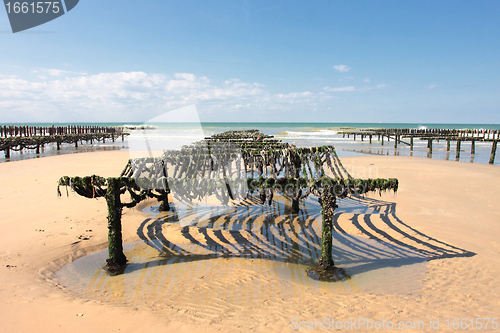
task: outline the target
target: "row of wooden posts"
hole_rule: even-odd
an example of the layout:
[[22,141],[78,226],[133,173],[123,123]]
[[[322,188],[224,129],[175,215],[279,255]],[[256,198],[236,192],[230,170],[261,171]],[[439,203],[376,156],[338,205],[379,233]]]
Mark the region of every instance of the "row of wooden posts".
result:
[[30,126],[24,126],[4,125],[0,127],[0,136],[5,138],[15,136],[31,137],[32,136],[60,135],[73,134],[83,134],[106,133],[114,133],[119,132],[123,129],[114,127],[92,126],[77,125],[59,126],[42,127]]
[[[33,128],[31,132],[28,127],[20,128],[27,133],[37,133],[37,135],[32,135],[20,136],[19,132],[12,136],[0,137],[0,151],[4,150],[5,158],[11,158],[11,151],[18,151],[22,153],[25,150],[34,150],[36,154],[39,154],[41,149],[46,145],[55,143],[59,151],[62,143],[73,144],[77,148],[79,142],[90,142],[91,144],[95,141],[105,143],[107,139],[114,141],[121,136],[123,142],[125,136],[130,134],[124,133],[121,128],[89,127],[69,126],[58,128]],[[49,135],[45,134],[43,129],[50,129]],[[67,133],[65,134],[56,134],[58,133]]]
[[[429,136],[450,136],[469,137],[473,136],[475,137],[492,138],[500,139],[500,130],[484,129],[417,129],[403,128],[399,129],[387,128],[382,128],[378,129],[362,130],[357,132],[360,133],[370,134],[400,135]],[[344,129],[347,131],[340,131],[347,133],[356,133],[354,132],[347,132],[351,129]]]
[[[460,160],[461,142],[466,141],[471,141],[471,154],[475,154],[475,142],[492,142],[489,164],[493,164],[496,156],[497,144],[500,139],[500,130],[459,130],[437,129],[427,129],[423,130],[413,129],[376,129],[378,130],[344,131],[339,132],[348,138],[352,135],[354,140],[359,136],[363,142],[365,137],[369,138],[370,145],[372,142],[372,137],[377,135],[377,140],[384,146],[384,138],[387,138],[387,142],[391,141],[391,135],[394,142],[394,147],[397,148],[398,144],[404,144],[410,146],[410,150],[413,150],[414,142],[414,138],[428,141],[427,146],[429,150],[429,154],[432,154],[433,146],[433,141],[447,140],[447,151],[450,151],[451,141],[456,141],[456,159]],[[409,142],[404,141],[401,139],[409,139]]]

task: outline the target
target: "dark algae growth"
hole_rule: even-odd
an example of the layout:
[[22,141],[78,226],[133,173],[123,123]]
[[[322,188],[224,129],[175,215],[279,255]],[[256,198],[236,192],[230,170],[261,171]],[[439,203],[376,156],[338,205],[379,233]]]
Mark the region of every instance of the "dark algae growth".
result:
[[[129,160],[120,177],[103,178],[98,176],[80,177],[61,177],[58,186],[67,186],[80,195],[89,198],[105,197],[108,208],[108,251],[107,268],[114,271],[127,265],[127,260],[123,252],[121,230],[121,216],[123,208],[131,208],[147,198],[154,198],[160,202],[160,210],[169,211],[168,196],[170,192],[182,201],[186,202],[214,196],[224,205],[249,195],[256,195],[262,204],[271,203],[275,193],[289,196],[292,200],[292,213],[299,213],[301,200],[312,194],[317,196],[322,209],[322,229],[321,256],[317,266],[310,268],[308,275],[326,282],[349,278],[345,271],[335,266],[332,257],[332,217],[337,206],[337,198],[344,198],[348,196],[359,196],[367,192],[398,191],[398,179],[354,179],[347,171],[338,157],[333,146],[298,148],[255,130],[222,132],[177,150],[166,150],[161,157],[139,158]],[[129,194],[129,202],[123,202],[121,195]],[[169,176],[167,165],[174,169]]]

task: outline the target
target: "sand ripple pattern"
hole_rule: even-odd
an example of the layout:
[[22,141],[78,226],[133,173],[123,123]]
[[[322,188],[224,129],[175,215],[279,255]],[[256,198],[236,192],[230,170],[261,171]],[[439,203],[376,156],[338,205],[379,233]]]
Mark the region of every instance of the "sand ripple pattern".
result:
[[[138,235],[148,245],[154,248],[164,256],[177,256],[204,255],[212,257],[232,257],[266,259],[282,262],[310,264],[318,260],[320,253],[321,220],[320,207],[315,199],[309,198],[303,202],[300,213],[295,215],[289,212],[290,203],[284,197],[279,197],[270,205],[250,205],[252,199],[244,205],[227,209],[200,205],[186,205],[155,219],[146,219],[138,229]],[[429,260],[441,258],[466,257],[473,256],[473,253],[428,236],[406,224],[397,217],[395,204],[367,198],[339,200],[341,209],[354,212],[361,207],[368,213],[344,213],[334,215],[335,241],[334,257],[337,265],[384,260],[393,260],[415,258]],[[182,220],[184,227],[171,228],[178,220]],[[163,231],[168,227],[168,232]]]
[[[173,210],[144,220],[136,231],[142,242],[127,245],[125,253],[130,262],[124,274],[112,276],[99,266],[79,283],[87,296],[124,302],[146,303],[154,307],[185,313],[191,320],[218,322],[242,313],[251,306],[257,310],[290,302],[298,302],[306,296],[316,295],[318,299],[370,294],[389,295],[407,295],[421,292],[429,260],[459,257],[470,257],[475,254],[426,235],[406,224],[397,217],[395,204],[367,198],[348,199],[340,203],[339,213],[334,218],[334,258],[336,265],[344,268],[353,278],[333,283],[321,283],[308,278],[304,268],[318,260],[320,253],[321,208],[313,197],[303,201],[300,214],[291,214],[289,199],[277,196],[271,205],[254,204],[252,197],[239,207],[221,208],[198,205],[172,204]],[[91,261],[103,263],[107,254],[103,251],[100,258]],[[305,313],[315,313],[313,308],[303,309]]]

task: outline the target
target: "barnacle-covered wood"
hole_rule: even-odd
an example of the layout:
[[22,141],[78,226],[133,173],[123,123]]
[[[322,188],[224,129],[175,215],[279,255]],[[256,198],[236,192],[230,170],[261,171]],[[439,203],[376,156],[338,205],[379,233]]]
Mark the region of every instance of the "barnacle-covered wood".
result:
[[108,207],[108,249],[109,257],[107,260],[108,269],[113,270],[118,269],[126,264],[127,260],[123,252],[121,218],[123,206],[120,199],[120,190],[122,183],[119,178],[107,178],[106,202]]
[[40,148],[48,144],[56,143],[59,150],[61,143],[76,144],[83,141],[87,142],[100,141],[104,142],[108,139],[114,140],[119,137],[129,135],[128,133],[118,132],[113,132],[111,133],[90,133],[72,134],[50,135],[24,136],[12,136],[4,138],[0,138],[0,151],[4,151],[10,156],[10,151],[34,150],[38,153],[40,152]]
[[[256,130],[232,131],[215,135],[177,150],[167,150],[159,157],[130,159],[119,177],[105,179],[99,176],[79,177],[63,177],[59,180],[58,191],[60,196],[59,186],[67,186],[80,195],[89,198],[105,197],[108,205],[109,239],[110,260],[107,267],[123,264],[126,260],[121,248],[118,244],[121,240],[121,211],[124,207],[130,208],[147,198],[156,198],[160,203],[160,210],[169,210],[168,195],[171,191],[179,200],[190,201],[214,195],[224,204],[229,204],[245,189],[244,195],[258,195],[262,204],[271,204],[275,192],[290,197],[292,201],[292,213],[298,213],[300,209],[300,200],[312,194],[318,196],[322,209],[323,222],[320,267],[329,271],[334,267],[332,255],[332,217],[337,206],[336,201],[349,195],[362,195],[368,192],[397,191],[399,184],[398,179],[354,179],[342,164],[333,146],[298,148],[275,139]],[[131,199],[127,202],[122,202],[120,195],[128,193]]]
[[322,221],[323,219],[322,227],[321,256],[319,260],[319,264],[322,268],[326,270],[330,269],[334,266],[334,262],[332,256],[332,241],[333,239],[332,234],[333,226],[332,217],[336,208],[339,208],[336,204],[337,197],[334,193],[333,187],[330,185],[326,185],[323,189],[318,201],[322,207]]

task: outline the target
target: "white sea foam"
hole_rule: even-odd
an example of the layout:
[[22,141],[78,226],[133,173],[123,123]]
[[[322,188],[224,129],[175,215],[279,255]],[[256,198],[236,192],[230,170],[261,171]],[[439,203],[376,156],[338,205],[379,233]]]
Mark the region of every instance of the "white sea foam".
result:
[[333,130],[324,129],[326,130],[306,131],[284,131],[286,132],[288,137],[301,138],[312,138],[316,139],[319,137],[331,137],[337,134],[337,132]]

